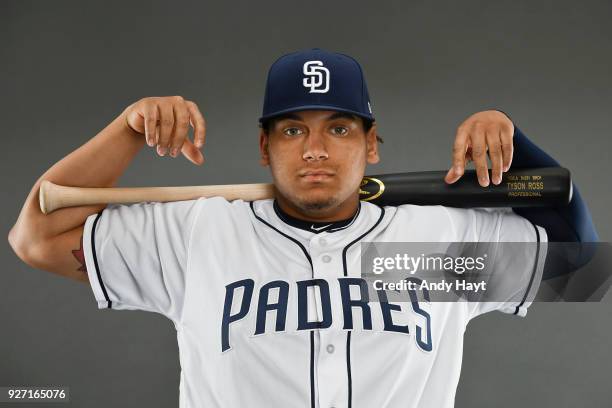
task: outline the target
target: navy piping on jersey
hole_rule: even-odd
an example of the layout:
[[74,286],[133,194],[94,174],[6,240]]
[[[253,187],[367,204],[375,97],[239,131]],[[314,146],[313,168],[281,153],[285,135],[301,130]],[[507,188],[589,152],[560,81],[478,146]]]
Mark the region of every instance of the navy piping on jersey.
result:
[[314,330],[311,330],[310,333],[310,381],[311,403],[311,408],[315,408],[316,404],[315,403],[315,392],[314,369],[314,356],[315,352],[314,349]]
[[[257,219],[272,229],[294,242],[300,247],[310,263],[313,279],[314,277],[314,270],[311,258],[304,246],[298,241],[292,237],[282,232],[257,215],[254,209],[253,202],[250,202],[250,207],[256,219]],[[349,248],[368,234],[381,223],[385,213],[385,209],[381,207],[381,213],[378,219],[370,229],[347,245],[343,250],[343,274],[347,277],[347,272],[346,253]],[[347,332],[347,352],[346,356],[347,362],[348,392],[348,407],[350,408],[352,404],[352,380],[350,360],[350,344],[351,332]],[[310,350],[311,356],[310,360],[311,396],[311,407],[315,407],[314,398],[314,331],[310,331]],[[340,222],[347,225],[337,226],[323,230],[327,232],[333,232],[347,228],[355,221],[360,212],[361,204],[359,201],[359,206],[355,215],[350,219]],[[316,233],[324,231],[313,231],[309,228],[303,228],[288,221],[294,218],[284,217],[279,206],[277,209],[276,201],[274,201],[274,208],[276,213],[282,221],[290,225]]]
[[[378,226],[384,217],[385,211],[384,207],[380,207],[381,213],[378,219],[370,229],[369,229],[363,234],[345,246],[342,253],[343,267],[343,273],[346,278],[348,276],[346,254],[349,248],[354,244],[362,239]],[[350,353],[351,335],[351,331],[347,331],[346,356],[347,368],[348,390],[348,408],[351,408],[352,404],[352,378]]]
[[348,391],[348,408],[351,408],[352,404],[352,382],[351,359],[351,354],[350,350],[351,342],[351,332],[348,330],[346,340],[346,357],[347,369]]
[[[339,231],[347,228],[351,226],[355,221],[359,215],[361,210],[361,201],[359,201],[358,207],[356,212],[354,216],[351,218],[349,223],[345,225],[337,225],[337,227],[335,223],[330,229],[323,230],[329,233]],[[341,222],[338,223],[341,224]]]
[[[309,254],[306,249],[299,241],[292,237],[286,234],[279,230],[263,219],[257,215],[255,211],[253,202],[250,202],[250,207],[252,211],[255,218],[272,229],[293,242],[300,247],[307,259],[311,267],[312,278],[314,279],[314,270],[312,260]],[[310,331],[310,386],[311,408],[315,408],[315,395],[314,372],[314,331]]]
[[269,227],[285,237],[293,242],[300,247],[304,254],[308,260],[311,267],[312,275],[313,280],[314,278],[314,271],[311,257],[306,249],[299,241],[285,233],[276,228],[266,221],[257,215],[254,209],[253,202],[250,202],[250,207],[256,219],[257,219]]
[[354,223],[360,213],[361,207],[361,202],[359,202],[357,210],[353,216],[347,219],[333,222],[314,222],[298,219],[288,214],[281,209],[276,200],[273,203],[273,208],[278,217],[285,223],[293,227],[308,231],[317,234],[323,232],[327,232],[329,233],[339,231],[347,228]]
[[102,279],[98,263],[97,258],[95,247],[95,234],[96,226],[102,214],[103,210],[97,215],[94,221],[91,232],[91,248],[98,281],[104,295],[105,299],[107,302],[107,308],[110,309],[112,308],[112,303],[108,295],[104,284]]
[[539,263],[540,241],[540,235],[538,230],[535,224],[530,221],[535,230],[536,235],[537,239],[537,247],[536,251],[534,269],[533,267],[532,275],[523,299],[519,305],[515,309],[514,315],[517,315],[521,306],[525,303],[529,293],[530,293],[534,280],[537,270]]

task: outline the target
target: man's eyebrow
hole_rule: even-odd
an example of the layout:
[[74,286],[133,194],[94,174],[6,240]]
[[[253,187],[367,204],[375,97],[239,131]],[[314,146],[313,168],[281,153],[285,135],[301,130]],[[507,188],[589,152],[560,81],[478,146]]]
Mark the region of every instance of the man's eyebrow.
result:
[[329,121],[337,119],[345,118],[346,119],[355,120],[358,118],[354,115],[346,112],[336,112],[332,114],[326,119]]
[[[332,121],[338,119],[343,119],[341,118],[352,120],[357,120],[356,115],[346,112],[341,112],[337,111],[329,115],[325,120],[328,121]],[[304,118],[299,114],[290,112],[291,113],[286,113],[279,116],[274,119],[276,123],[280,122],[284,120],[294,120],[303,122]]]
[[303,118],[299,115],[295,113],[285,113],[287,114],[283,114],[276,118],[275,117],[275,121],[279,122],[280,121],[290,119],[299,121],[303,121]]

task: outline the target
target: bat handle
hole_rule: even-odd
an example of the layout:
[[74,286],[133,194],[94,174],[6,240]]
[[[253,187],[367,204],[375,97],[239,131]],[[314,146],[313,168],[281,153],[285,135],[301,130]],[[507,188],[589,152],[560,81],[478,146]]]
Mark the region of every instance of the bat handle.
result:
[[40,185],[39,198],[40,209],[43,214],[48,214],[58,209],[67,207],[104,204],[121,203],[129,204],[144,201],[149,197],[140,193],[140,194],[134,189],[127,189],[127,192],[123,192],[121,188],[87,188],[58,185],[47,180],[43,180]]
[[248,201],[260,200],[274,197],[274,185],[261,183],[257,184],[229,185],[197,186],[157,187],[118,188],[112,187],[74,187],[57,185],[47,180],[43,180],[40,185],[39,194],[39,203],[42,214],[48,214],[60,208],[78,206],[106,204],[131,204],[143,202],[161,202],[185,200],[192,200],[201,197],[211,197],[220,196],[230,201],[241,199]]
[[97,189],[92,189],[87,194],[80,188],[58,185],[47,180],[43,180],[40,185],[39,200],[40,209],[43,214],[48,214],[60,208],[68,207],[78,205],[86,205],[101,204],[100,195],[95,193]]

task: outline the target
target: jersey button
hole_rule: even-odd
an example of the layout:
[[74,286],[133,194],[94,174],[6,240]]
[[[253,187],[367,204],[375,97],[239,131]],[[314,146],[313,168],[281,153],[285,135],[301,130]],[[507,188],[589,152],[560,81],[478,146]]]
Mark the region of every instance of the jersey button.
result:
[[333,344],[328,344],[326,348],[327,352],[331,354],[332,353],[335,351],[335,348]]
[[323,255],[322,257],[322,261],[325,263],[329,263],[331,260],[332,259],[331,256],[327,255]]
[[319,239],[319,244],[322,246],[326,246],[327,244],[327,243],[326,239],[322,238]]

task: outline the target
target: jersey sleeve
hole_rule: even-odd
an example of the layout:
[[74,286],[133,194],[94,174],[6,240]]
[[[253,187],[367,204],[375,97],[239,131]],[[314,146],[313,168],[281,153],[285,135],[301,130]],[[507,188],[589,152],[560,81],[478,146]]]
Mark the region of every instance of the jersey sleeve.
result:
[[489,208],[463,209],[447,208],[452,223],[459,241],[485,243],[492,249],[488,263],[486,278],[489,292],[484,297],[485,301],[467,301],[469,319],[488,312],[496,310],[513,315],[525,316],[538,290],[542,277],[547,249],[547,235],[545,229],[518,215],[509,208]]
[[199,200],[191,200],[163,203],[142,203],[130,205],[113,205],[96,214],[89,216],[85,222],[83,236],[83,246],[88,276],[98,307],[119,310],[141,310],[161,313],[174,321],[180,319],[184,296],[191,235],[198,214]]

